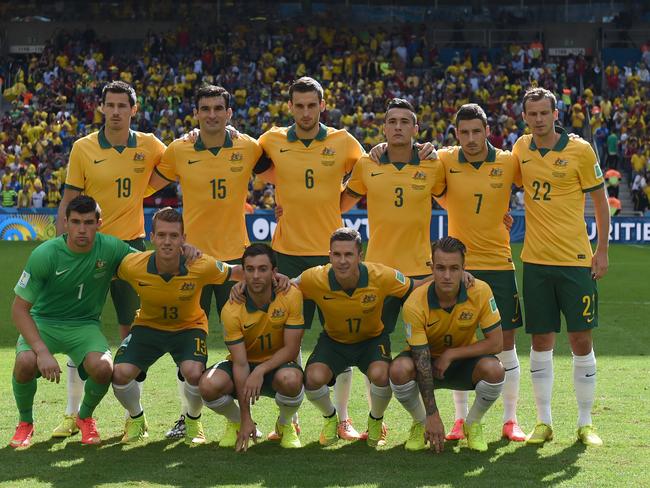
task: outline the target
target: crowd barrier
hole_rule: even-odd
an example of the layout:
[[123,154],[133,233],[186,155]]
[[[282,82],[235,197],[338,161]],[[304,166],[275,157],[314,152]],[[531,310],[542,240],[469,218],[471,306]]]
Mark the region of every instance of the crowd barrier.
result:
[[[55,237],[56,209],[28,209],[0,208],[0,240],[45,240]],[[650,244],[650,217],[613,217],[610,232],[610,242],[629,244]],[[251,241],[271,241],[276,225],[273,211],[259,210],[253,214],[246,215],[246,225]],[[366,210],[353,210],[343,216],[343,224],[359,231],[364,241],[368,240],[369,225]],[[431,241],[447,234],[447,216],[445,211],[433,211],[430,230]],[[523,242],[525,230],[525,213],[521,211],[513,211],[514,222],[511,231],[511,242]],[[594,217],[585,217],[586,226],[589,237],[592,241],[596,239],[596,226]],[[148,235],[151,229],[151,221],[155,208],[145,208],[145,229]]]

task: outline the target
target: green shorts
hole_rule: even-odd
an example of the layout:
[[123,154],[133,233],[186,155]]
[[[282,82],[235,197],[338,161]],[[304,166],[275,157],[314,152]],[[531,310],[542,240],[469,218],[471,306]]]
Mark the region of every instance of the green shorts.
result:
[[[442,380],[434,378],[434,389],[446,389],[466,391],[475,389],[475,384],[472,379],[474,369],[478,363],[483,358],[493,358],[499,360],[495,355],[481,355],[480,356],[452,361],[446,371]],[[407,357],[412,358],[411,350],[406,349],[399,354],[396,358],[403,357]],[[436,359],[432,357],[432,363]]]
[[[389,335],[393,333],[398,319],[401,308],[404,302],[408,298],[407,294],[404,298],[399,298],[392,296],[387,296],[384,300],[381,319],[384,326],[384,332]],[[410,276],[408,277],[414,280],[419,280],[427,277],[430,275],[421,275],[417,276]]]
[[[85,380],[88,376],[83,366],[83,362],[87,354],[91,352],[95,352],[111,355],[107,340],[101,331],[100,325],[96,323],[69,325],[52,324],[36,319],[35,320],[39,333],[48,350],[51,354],[62,353],[67,354],[77,367],[80,377]],[[16,354],[33,350],[20,334],[16,347]]]
[[[140,307],[140,301],[137,294],[128,282],[120,279],[116,279],[111,282],[110,289],[111,296],[116,313],[119,325],[131,326],[133,322],[137,311]],[[123,241],[135,249],[142,251],[146,251],[146,245],[143,238]]]
[[592,329],[598,326],[598,295],[596,281],[592,279],[591,268],[575,266],[558,266],[534,264],[524,262],[523,267],[523,283],[524,303],[526,319],[526,332],[530,334],[542,334],[561,331],[560,312],[564,315],[569,333]]
[[[234,281],[227,281],[220,285],[205,285],[201,291],[200,305],[208,318],[209,318],[212,300],[212,296],[214,295],[216,304],[217,314],[219,317],[223,307],[229,299],[231,289],[235,283]],[[227,264],[234,265],[240,265],[242,262],[241,258],[226,261]]]
[[501,318],[502,330],[510,330],[518,328],[523,325],[519,295],[514,270],[466,270],[470,273],[477,279],[484,281],[489,285],[492,290]]
[[[276,393],[272,386],[273,380],[275,375],[280,369],[287,368],[292,368],[299,369],[302,373],[302,368],[295,362],[291,361],[281,365],[264,375],[261,393],[263,396],[274,397]],[[218,369],[227,373],[230,377],[234,385],[233,363],[229,360],[224,360],[210,367],[209,369]],[[249,363],[250,372],[251,372],[262,363]]]
[[307,362],[307,369],[311,363],[324,363],[329,367],[333,374],[329,387],[335,383],[336,377],[350,367],[355,366],[365,374],[366,374],[370,364],[376,361],[382,361],[390,363],[391,359],[390,338],[385,332],[376,337],[356,343],[348,344],[338,342],[333,340],[323,331],[318,339],[314,349]]
[[[297,256],[284,254],[276,251],[276,255],[278,272],[292,278],[298,277],[302,272],[312,267],[329,264],[329,256]],[[315,302],[306,298],[303,302],[303,313],[305,321],[305,325],[307,329],[311,328],[316,308]],[[319,308],[319,318],[322,324],[324,321],[322,313]]]
[[145,326],[135,324],[132,328],[130,333],[120,345],[115,355],[115,364],[127,363],[137,366],[144,374],[138,378],[138,382],[143,380],[149,367],[165,354],[169,352],[177,365],[184,361],[196,361],[206,365],[207,358],[206,332],[201,329],[187,329],[179,331],[164,331]]

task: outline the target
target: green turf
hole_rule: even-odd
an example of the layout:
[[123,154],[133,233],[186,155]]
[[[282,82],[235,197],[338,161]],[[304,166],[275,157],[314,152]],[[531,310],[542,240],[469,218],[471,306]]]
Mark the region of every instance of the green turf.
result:
[[[104,442],[100,448],[80,447],[78,436],[63,442],[50,442],[49,434],[64,410],[65,386],[40,381],[35,405],[36,431],[33,448],[22,452],[0,447],[0,486],[49,487],[126,486],[179,486],[191,488],[234,485],[283,487],[294,486],[350,486],[405,487],[431,485],[474,487],[497,486],[650,486],[650,475],[646,467],[650,454],[650,419],[648,379],[650,366],[646,356],[650,342],[650,300],[646,289],[650,272],[650,246],[612,246],[610,273],[600,284],[600,326],[595,333],[595,347],[599,368],[594,420],[606,444],[603,448],[586,450],[574,442],[576,409],[571,376],[571,361],[565,335],[561,337],[556,348],[554,410],[555,441],[539,450],[499,440],[502,408],[499,402],[485,418],[485,432],[491,449],[485,454],[470,452],[462,445],[447,444],[445,454],[407,453],[401,448],[411,422],[394,399],[385,416],[390,429],[388,446],[375,452],[363,445],[341,442],[324,450],[317,444],[320,416],[307,400],[301,409],[303,450],[288,452],[266,441],[243,455],[218,448],[216,442],[223,430],[223,421],[210,411],[203,412],[209,445],[188,450],[182,443],[166,441],[163,434],[179,414],[174,369],[170,357],[151,368],[143,398],[151,432],[147,443],[123,448],[119,443],[124,413],[110,391],[96,412]],[[0,248],[0,318],[0,369],[2,373],[0,408],[7,413],[0,420],[1,443],[9,442],[17,419],[10,383],[16,332],[10,320],[12,290],[33,243],[1,243]],[[522,332],[517,341],[523,368],[519,419],[526,431],[532,427],[535,416],[528,369],[529,339]],[[365,424],[367,408],[361,374],[355,373],[351,415],[360,430]],[[254,408],[254,416],[264,433],[272,429],[277,412],[273,400],[265,399]],[[221,332],[213,316],[209,343],[211,362],[225,357]],[[114,347],[117,343],[115,316],[109,299],[104,315],[105,331]],[[443,420],[449,427],[454,413],[450,393],[443,391],[438,394]],[[304,351],[311,351],[318,331],[312,329],[305,338]],[[405,343],[401,326],[393,337],[393,350],[397,350]]]

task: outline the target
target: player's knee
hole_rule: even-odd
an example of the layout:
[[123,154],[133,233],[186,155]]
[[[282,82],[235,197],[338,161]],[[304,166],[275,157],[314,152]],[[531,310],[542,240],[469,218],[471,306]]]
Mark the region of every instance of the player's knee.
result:
[[387,386],[389,383],[389,363],[382,361],[376,361],[370,365],[367,372],[367,376],[371,383],[377,386]]
[[200,394],[205,401],[213,401],[225,395],[232,393],[234,386],[232,385],[232,381],[223,379],[218,370],[213,369],[205,372],[200,378],[198,383]]
[[505,371],[503,366],[498,359],[490,357],[485,357],[480,360],[475,367],[473,378],[476,382],[483,380],[489,383],[499,383],[503,381],[505,377]]
[[413,361],[409,358],[402,357],[395,360],[390,364],[389,374],[390,380],[393,384],[402,385],[414,379],[415,379],[415,369]]
[[575,332],[569,333],[569,340],[571,347],[572,351],[575,355],[582,356],[589,354],[591,351],[593,346],[592,341],[591,331],[582,331],[580,332]]
[[15,359],[14,374],[15,379],[20,383],[24,383],[34,379],[38,370],[36,356],[33,351],[23,351],[17,355]]
[[282,368],[275,374],[274,381],[277,387],[276,390],[280,393],[287,396],[295,396],[299,394],[303,385],[303,376],[299,369],[293,368]]
[[106,384],[111,382],[113,373],[113,367],[111,362],[105,361],[99,361],[92,369],[92,371],[88,371],[89,376],[98,384]]
[[313,365],[308,366],[305,372],[305,385],[306,389],[311,390],[315,390],[330,382],[331,377],[331,373],[326,367],[320,366],[316,364],[311,364]]
[[186,382],[193,386],[197,386],[201,379],[203,372],[203,366],[199,364],[181,368],[181,373],[185,379]]
[[135,378],[130,374],[129,369],[126,364],[118,364],[113,367],[112,383],[118,385],[126,385]]

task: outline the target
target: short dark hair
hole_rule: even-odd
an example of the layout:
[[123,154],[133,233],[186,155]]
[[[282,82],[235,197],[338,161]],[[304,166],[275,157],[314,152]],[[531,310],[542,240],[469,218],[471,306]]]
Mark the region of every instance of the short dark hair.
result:
[[76,212],[80,214],[84,214],[94,212],[97,220],[100,220],[101,210],[98,204],[92,197],[85,195],[78,195],[69,202],[65,210],[65,214],[66,218],[70,217],[71,212]]
[[135,90],[128,84],[122,81],[113,81],[105,85],[102,90],[101,99],[101,103],[104,104],[105,102],[107,93],[123,93],[127,94],[129,101],[130,106],[133,107],[136,103],[137,99]]
[[362,241],[360,233],[356,230],[351,228],[345,227],[341,227],[332,234],[330,238],[330,249],[332,243],[336,241],[352,241],[356,243],[357,248],[360,253],[362,249]]
[[389,111],[389,110],[397,108],[405,109],[411,112],[413,118],[413,122],[417,124],[417,116],[414,108],[412,104],[408,101],[404,99],[400,98],[391,98],[388,102],[386,106],[386,117]]
[[272,266],[272,268],[276,268],[277,264],[276,255],[272,248],[269,245],[261,243],[256,243],[248,246],[245,250],[242,257],[242,266],[245,266],[245,262],[247,257],[251,257],[263,255],[267,255]]
[[181,223],[181,232],[184,232],[184,224],[182,214],[176,210],[171,207],[164,207],[155,212],[152,219],[152,232],[155,233],[156,223],[158,221],[173,223]]
[[456,238],[449,236],[437,240],[433,242],[431,246],[432,256],[432,260],[436,250],[447,253],[454,253],[458,252],[461,256],[464,265],[465,259],[466,247],[463,242]]
[[472,103],[462,105],[455,115],[455,124],[457,129],[461,120],[469,120],[480,119],[484,127],[487,127],[487,116],[485,112],[478,104]]
[[538,87],[534,88],[531,88],[526,91],[524,95],[522,103],[523,107],[523,112],[526,113],[526,102],[530,100],[533,101],[539,101],[545,99],[550,100],[551,106],[551,110],[554,111],[557,105],[557,100],[554,94],[550,91],[544,88]]
[[289,89],[289,99],[293,101],[293,96],[294,92],[302,93],[315,92],[318,96],[319,102],[323,100],[324,96],[324,92],[322,87],[320,83],[314,79],[310,77],[302,77],[292,83]]
[[225,104],[226,109],[230,108],[230,104],[231,96],[229,92],[223,87],[209,84],[205,84],[200,87],[196,91],[194,99],[195,106],[198,110],[200,98],[223,97]]

